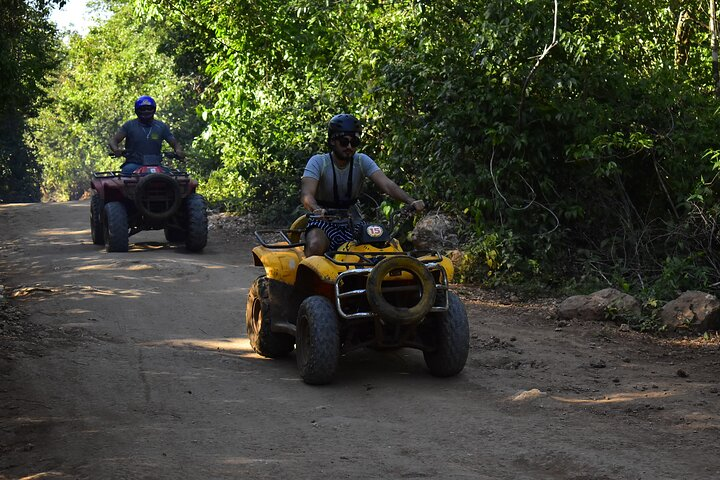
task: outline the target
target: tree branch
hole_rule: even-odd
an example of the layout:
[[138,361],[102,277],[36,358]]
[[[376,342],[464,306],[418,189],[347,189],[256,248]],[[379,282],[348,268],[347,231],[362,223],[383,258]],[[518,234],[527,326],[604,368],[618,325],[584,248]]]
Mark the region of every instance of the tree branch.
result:
[[520,103],[518,113],[518,121],[521,125],[523,122],[523,114],[525,94],[530,81],[539,67],[540,63],[554,47],[558,44],[557,35],[558,2],[558,0],[554,0],[554,22],[552,40],[550,44],[545,46],[542,53],[537,58],[536,62],[531,69],[523,84],[520,94]]

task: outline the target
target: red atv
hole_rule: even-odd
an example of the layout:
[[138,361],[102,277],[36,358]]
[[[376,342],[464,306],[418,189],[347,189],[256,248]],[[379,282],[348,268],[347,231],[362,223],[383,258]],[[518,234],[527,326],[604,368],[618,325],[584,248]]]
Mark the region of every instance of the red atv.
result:
[[[160,165],[144,165],[127,175],[119,171],[93,172],[90,221],[93,244],[105,245],[107,252],[128,252],[129,237],[143,230],[164,230],[167,241],[173,243],[184,243],[188,251],[199,252],[206,246],[208,225],[205,199],[199,194],[195,193],[198,182],[190,178],[187,172]],[[176,158],[174,153],[164,153],[166,158]]]

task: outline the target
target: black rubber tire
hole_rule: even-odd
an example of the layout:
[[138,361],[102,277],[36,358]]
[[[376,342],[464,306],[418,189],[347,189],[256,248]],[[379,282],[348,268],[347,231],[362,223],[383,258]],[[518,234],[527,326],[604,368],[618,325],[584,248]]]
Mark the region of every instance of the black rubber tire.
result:
[[[372,311],[387,321],[403,324],[414,323],[423,319],[435,303],[436,293],[435,281],[432,275],[423,263],[413,257],[405,256],[392,256],[381,261],[374,267],[368,276],[366,288],[368,300]],[[418,282],[421,289],[421,294],[419,302],[411,307],[400,307],[392,305],[383,295],[381,287],[383,280],[393,270],[401,270],[411,273]]]
[[271,358],[277,358],[286,356],[293,350],[295,339],[290,334],[271,332],[272,312],[272,307],[269,297],[267,276],[259,276],[253,283],[248,294],[246,310],[246,330],[250,344],[254,351],[260,355]]
[[105,240],[103,218],[104,201],[96,191],[94,191],[91,196],[90,208],[91,214],[90,212],[91,235],[93,244],[98,245],[105,245]]
[[181,229],[173,227],[166,227],[164,230],[166,240],[170,243],[180,243],[185,242],[186,238],[186,232]]
[[453,292],[448,292],[448,312],[430,314],[426,321],[430,322],[436,341],[437,349],[431,352],[423,352],[426,364],[431,374],[440,377],[447,377],[455,375],[462,371],[466,363],[469,351],[469,329],[466,310],[462,302]]
[[340,340],[337,314],[331,301],[324,296],[310,296],[302,302],[298,311],[296,345],[296,358],[301,377],[306,384],[318,385],[330,383],[334,378],[338,367],[340,354]]
[[[162,173],[152,173],[141,178],[138,182],[135,193],[135,205],[139,213],[146,218],[153,220],[162,220],[170,217],[178,211],[182,201],[179,184],[173,177]],[[168,202],[165,208],[161,211],[153,211],[147,203],[148,191],[152,186],[161,183],[165,185],[164,189]]]
[[128,218],[125,206],[119,202],[110,202],[105,205],[104,210],[104,239],[107,252],[128,252],[128,240],[129,236],[128,225]]
[[190,251],[195,252],[201,251],[207,244],[208,232],[208,225],[206,203],[204,197],[196,192],[187,197],[185,204],[187,223],[187,227],[185,241],[186,248]]

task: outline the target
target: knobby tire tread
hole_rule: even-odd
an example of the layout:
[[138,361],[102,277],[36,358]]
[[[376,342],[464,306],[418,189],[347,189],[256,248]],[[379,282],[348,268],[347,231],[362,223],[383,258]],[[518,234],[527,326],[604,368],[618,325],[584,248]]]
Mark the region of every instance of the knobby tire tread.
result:
[[[262,276],[256,279],[252,286],[248,295],[246,314],[246,329],[251,346],[257,354],[270,358],[280,358],[288,355],[294,348],[295,339],[290,334],[271,332],[271,325],[273,312],[272,303],[269,297],[268,277]],[[259,302],[260,312],[253,309],[255,300]],[[258,313],[262,316],[257,326],[258,320],[253,317],[253,313]]]
[[104,232],[106,249],[107,252],[128,252],[128,237],[129,237],[127,212],[124,205],[119,202],[110,202],[104,206],[105,218],[104,222],[105,226]]
[[297,361],[301,376],[306,384],[318,385],[330,383],[334,378],[338,366],[340,353],[340,341],[339,326],[336,311],[330,300],[321,296],[312,296],[303,301],[298,312],[297,345]]
[[208,234],[208,224],[205,200],[202,195],[193,193],[186,200],[187,226],[187,231],[185,240],[187,250],[194,252],[199,252],[206,246]]
[[105,245],[103,218],[104,201],[96,191],[91,197],[91,233],[93,244],[98,245]]
[[469,352],[469,329],[466,310],[460,299],[452,292],[448,292],[448,312],[432,314],[427,319],[436,322],[433,326],[437,344],[437,349],[430,352],[423,352],[427,367],[433,375],[440,377],[449,377],[457,374],[464,368]]

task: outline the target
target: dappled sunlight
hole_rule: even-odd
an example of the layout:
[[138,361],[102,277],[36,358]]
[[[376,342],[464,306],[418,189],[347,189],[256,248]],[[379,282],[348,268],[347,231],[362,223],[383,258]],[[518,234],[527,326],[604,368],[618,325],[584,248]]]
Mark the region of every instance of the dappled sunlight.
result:
[[161,346],[180,347],[199,348],[209,350],[235,353],[242,357],[268,360],[265,358],[255,354],[249,343],[249,339],[244,337],[232,337],[230,338],[198,339],[194,338],[171,339],[161,341],[141,343],[144,346]]
[[111,289],[104,289],[93,287],[78,287],[81,292],[89,294],[89,296],[122,296],[126,298],[140,298],[145,295],[158,293],[153,291],[132,289],[119,289],[115,290]]
[[639,392],[635,393],[622,393],[606,395],[601,398],[574,398],[555,396],[549,396],[553,399],[563,403],[572,404],[590,405],[601,404],[609,404],[636,401],[637,400],[646,400],[652,398],[666,398],[670,395],[666,392]]
[[703,336],[697,335],[685,337],[665,338],[660,340],[660,344],[674,347],[679,347],[689,349],[696,349],[714,351],[720,347],[720,334],[709,332]]
[[45,471],[47,472],[42,472],[34,474],[28,476],[20,477],[20,480],[38,480],[43,479],[62,478],[66,478],[66,474],[58,471]]
[[125,266],[121,264],[114,262],[116,263],[108,263],[89,265],[76,268],[75,271],[81,272],[88,271],[107,271],[120,269],[125,270],[132,271],[136,271],[151,270],[156,268],[152,266],[145,264],[134,264],[129,266]]
[[128,289],[111,289],[77,285],[79,286],[68,285],[53,287],[38,285],[33,286],[21,286],[14,288],[8,289],[8,296],[11,298],[21,298],[60,294],[66,294],[71,299],[73,294],[79,293],[85,295],[80,298],[90,298],[99,296],[104,297],[108,297],[121,296],[125,298],[137,299],[150,294],[158,294],[158,292],[146,290]]
[[15,207],[26,207],[34,204],[30,203],[7,203],[5,204],[0,204],[0,210],[7,209],[11,209]]
[[174,249],[178,247],[168,243],[156,242],[139,242],[137,243],[130,243],[128,247],[128,253],[139,252],[143,252],[160,250],[167,249]]
[[51,236],[72,235],[90,235],[90,229],[80,230],[56,229],[42,229],[35,233],[36,236],[42,236],[47,237]]

